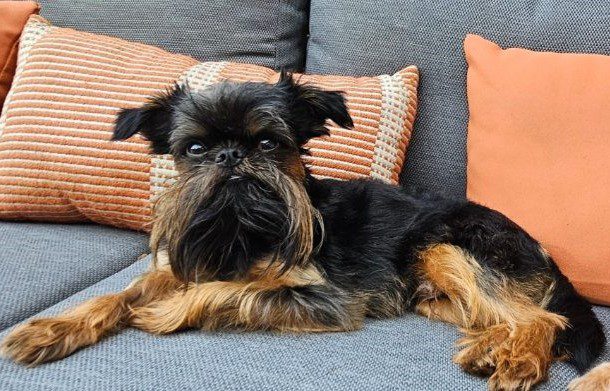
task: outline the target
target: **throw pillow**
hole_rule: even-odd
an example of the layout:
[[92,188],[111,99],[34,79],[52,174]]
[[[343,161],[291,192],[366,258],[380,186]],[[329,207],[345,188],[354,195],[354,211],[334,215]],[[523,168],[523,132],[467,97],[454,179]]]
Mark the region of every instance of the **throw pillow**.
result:
[[[88,221],[147,231],[151,215],[151,203],[176,174],[169,156],[150,156],[147,142],[138,137],[122,142],[109,142],[114,120],[120,108],[137,106],[175,82],[188,82],[191,89],[196,90],[222,80],[273,82],[279,76],[274,70],[260,66],[225,62],[199,62],[187,56],[172,54],[158,48],[114,38],[52,26],[40,16],[31,18],[23,33],[17,74],[6,103],[6,110],[0,120],[0,218],[65,222]],[[307,143],[311,156],[306,159],[315,176],[345,179],[369,176],[397,184],[410,136],[416,108],[417,68],[411,65],[393,75],[356,78],[352,77],[303,75],[299,80],[328,89],[345,91],[349,109],[355,124],[354,129],[347,130],[331,125],[331,136]]]
[[494,43],[472,34],[465,39],[465,52],[468,63],[467,90],[470,115],[468,133],[467,195],[470,199],[501,211],[519,224],[540,241],[581,294],[595,303],[610,304],[610,167],[610,56],[590,54],[564,54],[516,49],[502,49]]
[[2,1],[0,4],[0,110],[2,107],[7,93],[12,83],[17,61],[18,45],[20,35],[30,15],[37,13],[39,9],[38,3],[27,1]]

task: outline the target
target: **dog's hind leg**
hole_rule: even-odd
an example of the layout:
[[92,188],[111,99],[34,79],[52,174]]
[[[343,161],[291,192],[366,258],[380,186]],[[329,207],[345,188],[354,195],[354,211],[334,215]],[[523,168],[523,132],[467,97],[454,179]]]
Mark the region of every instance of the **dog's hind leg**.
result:
[[168,291],[174,290],[180,285],[168,269],[158,269],[146,273],[128,288],[120,293],[105,295],[91,299],[55,317],[34,319],[16,327],[2,342],[2,352],[5,356],[25,365],[32,366],[66,357],[78,349],[95,343],[108,334],[117,330],[129,323],[131,308],[145,305],[152,300],[166,295]]
[[428,319],[450,323],[460,326],[462,326],[462,315],[458,308],[447,298],[434,298],[432,299],[424,300],[417,303],[415,308],[415,312],[428,318]]
[[553,347],[557,333],[566,327],[567,320],[562,316],[545,310],[541,304],[534,301],[526,292],[535,281],[528,281],[528,288],[523,287],[518,283],[484,270],[473,256],[460,247],[448,244],[439,244],[428,247],[419,254],[418,279],[430,284],[447,298],[437,302],[436,307],[426,310],[426,303],[422,303],[415,308],[420,312],[433,317],[459,325],[467,335],[460,343],[462,350],[453,358],[467,372],[479,375],[491,375],[488,386],[493,390],[526,390],[546,378],[548,368],[553,359]]

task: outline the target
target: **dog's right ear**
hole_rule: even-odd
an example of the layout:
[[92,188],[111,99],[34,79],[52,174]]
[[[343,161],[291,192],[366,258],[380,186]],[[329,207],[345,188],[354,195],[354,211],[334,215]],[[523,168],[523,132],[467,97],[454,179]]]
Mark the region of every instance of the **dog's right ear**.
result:
[[185,87],[176,85],[171,89],[161,95],[151,98],[149,102],[138,108],[123,109],[118,113],[112,138],[113,141],[128,139],[138,132],[151,142],[151,149],[154,154],[165,154],[170,153],[170,146],[169,139],[173,127],[172,120],[174,107],[187,92]]

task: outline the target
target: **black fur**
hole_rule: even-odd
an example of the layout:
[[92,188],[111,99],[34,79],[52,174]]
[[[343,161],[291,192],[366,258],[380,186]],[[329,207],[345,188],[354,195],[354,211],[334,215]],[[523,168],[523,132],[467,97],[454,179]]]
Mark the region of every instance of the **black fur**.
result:
[[418,283],[412,269],[418,252],[430,244],[449,243],[468,250],[489,273],[500,273],[512,279],[525,280],[538,273],[552,276],[558,285],[547,309],[569,318],[569,327],[558,335],[555,345],[556,355],[568,354],[569,360],[580,372],[586,370],[601,353],[606,341],[602,327],[588,303],[577,294],[573,287],[554,264],[546,262],[539,250],[539,244],[524,231],[502,214],[471,202],[427,195],[370,180],[346,181],[310,179],[309,189],[314,205],[322,213],[327,232],[325,243],[316,259],[333,280],[349,289],[365,289],[376,290],[394,284],[393,275],[408,276],[405,298],[411,298]]
[[261,258],[269,253],[271,248],[274,255],[281,254],[283,259],[291,259],[290,249],[280,245],[286,235],[288,218],[285,204],[280,201],[270,190],[261,185],[246,181],[231,181],[215,193],[214,197],[198,207],[180,239],[177,246],[179,250],[172,261],[173,270],[179,276],[186,276],[182,279],[194,279],[194,272],[204,269],[219,280],[229,280],[244,276],[252,265],[252,260]]
[[554,274],[557,276],[558,288],[547,308],[551,311],[567,317],[570,322],[569,328],[559,334],[556,339],[554,348],[557,355],[568,353],[570,363],[574,365],[581,373],[587,370],[594,359],[600,356],[607,344],[602,325],[597,319],[590,306],[584,299],[577,294],[568,279],[558,271]]
[[173,122],[173,113],[174,107],[186,94],[187,89],[177,85],[167,93],[163,94],[151,99],[150,102],[142,107],[129,109],[124,109],[120,111],[115,122],[115,130],[113,134],[112,140],[123,140],[131,137],[139,132],[148,140],[151,142],[152,150],[155,154],[168,154],[170,150],[169,137],[174,125]]
[[[331,119],[340,126],[351,127],[352,122],[341,94],[296,84],[290,75],[283,74],[276,85],[257,83],[221,83],[197,94],[178,87],[141,108],[123,110],[118,117],[113,140],[125,139],[140,131],[152,144],[154,153],[172,153],[184,176],[216,175],[211,195],[201,200],[186,225],[170,260],[175,274],[187,280],[197,277],[200,270],[205,270],[208,278],[229,279],[242,277],[257,259],[267,256],[294,267],[295,240],[290,234],[290,209],[300,205],[287,205],[281,197],[276,183],[265,182],[265,176],[274,177],[267,171],[272,167],[294,179],[298,176],[299,155],[310,138],[328,134],[324,121]],[[365,292],[371,296],[368,315],[385,314],[375,311],[376,301],[392,292],[401,296],[405,311],[415,304],[412,300],[420,282],[414,270],[420,251],[433,244],[445,243],[458,246],[470,253],[489,274],[523,282],[537,275],[546,275],[557,284],[547,309],[568,318],[571,326],[558,336],[555,347],[558,354],[568,354],[572,363],[580,370],[587,368],[600,354],[606,341],[601,326],[588,303],[581,298],[555,265],[541,252],[539,243],[502,214],[465,200],[447,199],[436,195],[413,191],[372,180],[341,181],[314,179],[305,168],[301,181],[313,206],[321,214],[323,223],[315,225],[314,244],[318,247],[307,261],[314,263],[336,290],[354,296]],[[230,170],[212,171],[214,155],[227,146],[241,149],[248,162]],[[207,152],[195,158],[185,152],[192,141],[204,143]],[[271,152],[262,152],[258,146],[262,139],[274,139],[280,145]],[[321,288],[301,288],[324,291],[308,295],[321,303],[329,301],[328,292]],[[319,314],[333,320],[334,314]],[[298,289],[288,290],[296,296]]]
[[343,96],[340,92],[334,91],[321,91],[320,89],[310,86],[304,87],[296,83],[291,76],[282,71],[279,82],[273,88],[285,92],[287,96],[288,111],[292,113],[292,117],[289,122],[292,128],[296,130],[296,134],[297,142],[301,145],[305,144],[310,138],[319,136],[328,135],[328,131],[325,125],[327,119],[330,119],[340,126],[347,128],[351,128],[353,123],[345,105]]
[[[121,110],[118,115],[112,140],[123,140],[131,137],[139,132],[151,143],[152,151],[157,154],[170,154],[170,137],[177,116],[185,116],[209,130],[210,137],[220,134],[227,136],[241,136],[243,128],[234,124],[243,125],[245,121],[244,115],[248,114],[253,108],[274,107],[293,132],[293,139],[300,147],[311,138],[325,135],[329,132],[324,125],[327,119],[331,119],[340,126],[349,128],[353,126],[352,120],[344,103],[343,95],[336,91],[323,91],[313,86],[298,85],[289,74],[282,72],[278,83],[274,85],[259,83],[244,83],[238,86],[232,83],[222,83],[212,87],[206,100],[202,95],[195,99],[187,86],[176,85],[166,93],[158,96],[142,107]],[[175,112],[181,101],[180,113]]]

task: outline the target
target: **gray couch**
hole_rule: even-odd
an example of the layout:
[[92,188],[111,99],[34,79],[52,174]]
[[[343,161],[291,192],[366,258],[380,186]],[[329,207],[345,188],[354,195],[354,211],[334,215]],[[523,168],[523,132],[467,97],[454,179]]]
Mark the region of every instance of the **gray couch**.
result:
[[[42,14],[57,25],[108,34],[153,44],[203,60],[234,60],[309,72],[359,75],[389,73],[409,64],[417,64],[421,69],[420,109],[401,182],[463,198],[465,193],[465,152],[467,111],[465,92],[466,65],[462,54],[462,40],[467,32],[479,33],[505,46],[518,46],[541,50],[588,52],[610,54],[610,3],[606,0],[309,0],[192,0],[42,0]],[[369,321],[362,331],[344,334],[290,335],[186,332],[164,337],[153,336],[134,330],[122,332],[56,363],[28,369],[0,359],[0,390],[73,389],[93,390],[222,389],[343,389],[484,390],[486,381],[462,373],[450,360],[458,334],[453,327],[409,314],[401,319]],[[142,234],[93,225],[62,225],[0,222],[1,293],[0,338],[12,326],[32,316],[49,315],[92,296],[121,289],[147,266],[148,259],[139,259],[147,250],[147,237]],[[577,373],[566,364],[554,364],[549,381],[539,390],[562,390]],[[610,308],[596,307],[596,311],[610,335]],[[610,360],[610,349],[606,349],[604,360]]]

